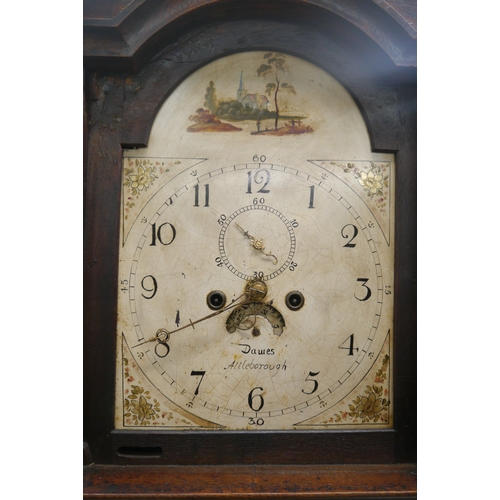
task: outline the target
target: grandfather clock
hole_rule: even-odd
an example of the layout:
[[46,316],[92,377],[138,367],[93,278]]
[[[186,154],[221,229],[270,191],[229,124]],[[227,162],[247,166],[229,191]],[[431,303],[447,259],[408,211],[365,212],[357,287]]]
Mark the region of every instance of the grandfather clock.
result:
[[169,1],[165,0],[84,0],[84,157],[85,173],[84,252],[84,498],[416,498],[416,1],[218,0]]

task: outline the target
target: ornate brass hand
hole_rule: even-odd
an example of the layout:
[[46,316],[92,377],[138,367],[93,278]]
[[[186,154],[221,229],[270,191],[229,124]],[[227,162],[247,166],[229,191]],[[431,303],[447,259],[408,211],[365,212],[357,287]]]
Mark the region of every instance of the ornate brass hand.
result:
[[277,258],[274,254],[265,252],[264,250],[265,246],[263,240],[259,238],[255,238],[248,233],[248,231],[245,231],[240,225],[235,222],[236,225],[250,241],[254,249],[261,251],[264,255],[271,257],[273,257],[275,266],[278,262]]

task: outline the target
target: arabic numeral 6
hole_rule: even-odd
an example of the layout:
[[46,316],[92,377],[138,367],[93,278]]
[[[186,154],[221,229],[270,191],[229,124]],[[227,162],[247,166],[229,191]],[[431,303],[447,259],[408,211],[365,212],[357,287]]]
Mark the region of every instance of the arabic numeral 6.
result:
[[248,404],[251,409],[256,412],[260,411],[264,405],[264,399],[261,393],[255,394],[253,393],[256,391],[263,391],[263,387],[255,387],[255,388],[251,390],[248,396]]

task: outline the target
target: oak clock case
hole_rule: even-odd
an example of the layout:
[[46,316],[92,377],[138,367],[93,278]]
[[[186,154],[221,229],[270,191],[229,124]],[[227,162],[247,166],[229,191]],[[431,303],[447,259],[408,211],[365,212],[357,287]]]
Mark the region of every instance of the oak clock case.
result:
[[376,429],[392,427],[392,366],[394,159],[392,154],[372,153],[364,119],[347,91],[330,75],[310,63],[287,54],[268,52],[246,52],[217,59],[190,75],[166,100],[155,119],[147,148],[124,151],[123,163],[116,369],[115,427],[119,429],[198,430],[261,430]]

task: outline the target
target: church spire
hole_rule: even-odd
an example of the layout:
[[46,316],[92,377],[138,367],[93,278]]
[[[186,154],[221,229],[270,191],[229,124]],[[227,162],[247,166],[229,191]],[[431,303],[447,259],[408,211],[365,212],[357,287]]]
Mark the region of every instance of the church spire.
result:
[[240,82],[239,87],[237,91],[237,99],[240,103],[247,93],[247,90],[244,88],[243,83],[243,71],[241,71],[240,78]]

